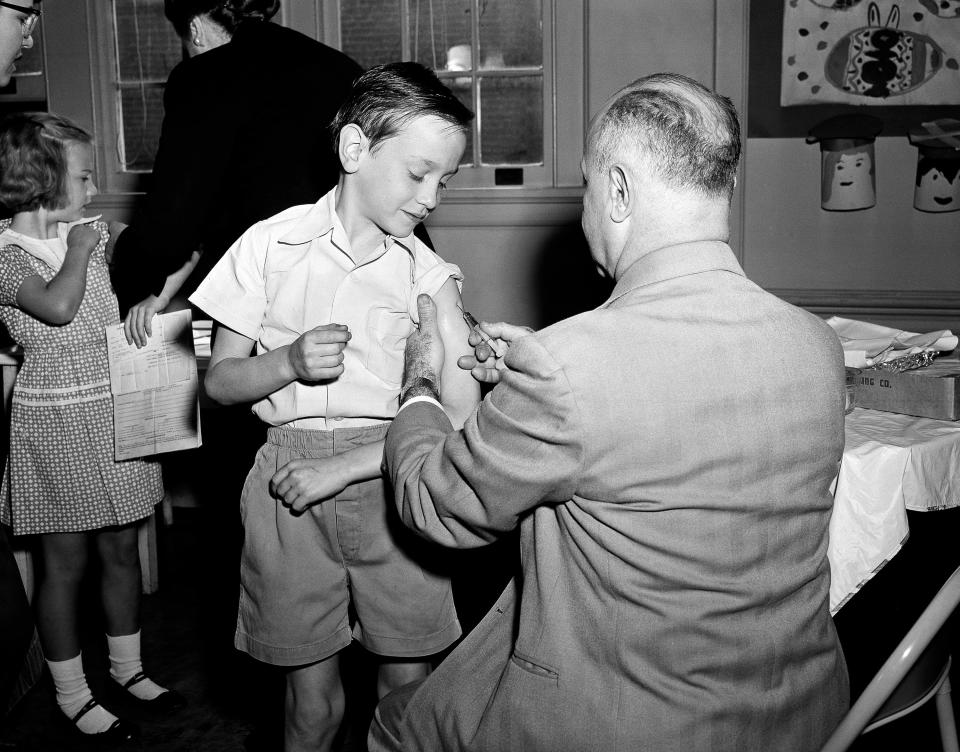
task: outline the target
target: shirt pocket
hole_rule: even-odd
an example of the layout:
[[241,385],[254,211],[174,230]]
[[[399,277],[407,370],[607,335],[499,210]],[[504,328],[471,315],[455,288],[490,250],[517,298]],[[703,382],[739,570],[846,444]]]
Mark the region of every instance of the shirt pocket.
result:
[[367,334],[369,345],[367,351],[366,368],[387,384],[397,388],[401,385],[406,339],[414,329],[408,314],[404,311],[396,311],[380,308],[370,309],[367,318]]

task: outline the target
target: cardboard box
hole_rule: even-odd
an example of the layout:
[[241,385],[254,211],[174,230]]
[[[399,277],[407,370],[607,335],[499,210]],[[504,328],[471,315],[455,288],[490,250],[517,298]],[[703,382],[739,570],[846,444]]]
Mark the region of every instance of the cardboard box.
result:
[[935,361],[926,367],[900,373],[866,369],[858,376],[855,391],[855,406],[909,415],[955,421],[960,419],[960,360],[949,358]]

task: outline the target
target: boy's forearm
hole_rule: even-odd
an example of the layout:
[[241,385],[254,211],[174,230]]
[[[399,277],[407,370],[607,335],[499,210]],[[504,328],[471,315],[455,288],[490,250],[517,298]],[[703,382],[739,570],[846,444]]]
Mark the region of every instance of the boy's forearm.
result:
[[344,469],[347,485],[380,477],[384,445],[384,439],[373,443],[362,445],[336,456],[344,463]]
[[295,375],[290,365],[288,353],[288,345],[256,356],[238,357],[227,357],[212,364],[207,373],[204,384],[208,395],[216,401],[226,405],[257,401],[286,386],[295,380]]

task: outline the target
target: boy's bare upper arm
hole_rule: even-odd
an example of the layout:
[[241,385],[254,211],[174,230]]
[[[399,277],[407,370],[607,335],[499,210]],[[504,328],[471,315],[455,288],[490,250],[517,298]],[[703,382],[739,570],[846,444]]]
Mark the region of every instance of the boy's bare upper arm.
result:
[[253,349],[254,340],[226,327],[218,326],[212,347],[209,366],[210,370],[219,362],[228,358],[240,358],[249,357]]
[[462,304],[458,286],[454,278],[449,278],[433,297],[436,304],[439,329],[444,346],[445,357],[443,369],[440,375],[440,386],[441,400],[455,428],[460,428],[479,401],[480,386],[467,370],[460,369],[457,365],[457,360],[460,356],[470,354],[472,350],[468,342],[469,330],[462,317],[461,308]]

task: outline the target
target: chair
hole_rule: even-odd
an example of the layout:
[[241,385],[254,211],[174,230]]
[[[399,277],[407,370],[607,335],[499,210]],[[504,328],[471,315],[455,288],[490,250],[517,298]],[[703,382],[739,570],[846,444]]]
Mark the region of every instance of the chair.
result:
[[858,736],[912,712],[935,696],[943,752],[960,752],[952,706],[949,677],[951,658],[945,635],[941,629],[960,602],[960,567],[948,579],[868,685],[822,748],[821,752],[844,752]]

